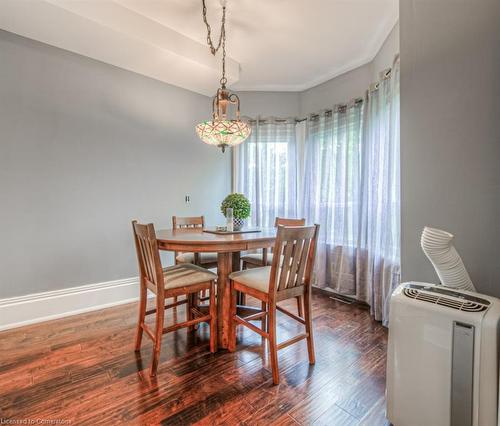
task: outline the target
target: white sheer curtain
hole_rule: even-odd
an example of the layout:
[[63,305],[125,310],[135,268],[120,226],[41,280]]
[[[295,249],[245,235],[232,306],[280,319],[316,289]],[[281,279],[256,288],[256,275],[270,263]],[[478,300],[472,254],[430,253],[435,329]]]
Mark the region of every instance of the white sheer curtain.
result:
[[280,119],[268,118],[250,121],[252,132],[250,138],[234,150],[236,171],[235,176],[235,190],[246,195],[249,199],[251,204],[251,216],[248,222],[249,226],[272,227],[277,216],[284,217],[297,217],[297,156],[296,119]]
[[359,101],[347,106],[336,107],[333,111],[309,117],[305,149],[305,172],[303,212],[308,221],[321,224],[313,284],[320,287],[328,287],[341,294],[356,296],[356,259],[358,244],[360,212],[361,141],[363,121],[363,103]]
[[390,295],[400,281],[400,123],[399,58],[396,59],[391,72],[385,76],[376,89],[369,91],[364,107],[365,121],[362,148],[361,211],[359,239],[359,246],[366,250],[367,256],[366,266],[358,276],[358,297],[370,304],[373,316],[387,324]]
[[[370,305],[373,316],[387,324],[389,296],[400,280],[400,183],[399,160],[399,60],[395,60],[393,70],[368,91],[365,98],[309,117],[306,124],[295,120],[268,119],[252,121],[252,135],[248,140],[234,150],[235,178],[235,190],[245,194],[253,205],[249,226],[272,227],[276,217],[305,217],[308,223],[317,223],[321,225],[318,251],[313,280],[313,285],[330,288],[340,294],[351,296]],[[302,136],[305,127],[305,141]]]
[[337,293],[350,296],[369,304],[374,318],[386,323],[388,316],[388,304],[391,291],[399,284],[400,262],[400,198],[399,151],[399,61],[395,62],[392,72],[368,92],[363,102],[339,108],[332,113],[324,113],[309,120],[306,144],[304,196],[303,211],[309,222],[318,222],[321,226],[321,230],[313,285],[332,288]]

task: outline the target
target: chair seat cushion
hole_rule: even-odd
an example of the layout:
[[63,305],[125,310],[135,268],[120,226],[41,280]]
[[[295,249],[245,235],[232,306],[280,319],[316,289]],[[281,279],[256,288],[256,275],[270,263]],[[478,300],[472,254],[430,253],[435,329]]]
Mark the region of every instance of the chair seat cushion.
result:
[[176,265],[169,267],[163,269],[164,277],[165,290],[176,288],[193,285],[217,279],[217,275],[199,266],[190,264],[182,264],[180,265]]
[[[241,257],[241,260],[248,263],[258,265],[263,265],[263,254],[261,253],[250,253],[252,254],[247,254]],[[272,263],[273,257],[273,253],[268,253],[267,256],[267,265],[271,265]]]
[[[264,266],[263,263],[263,255],[258,253],[253,253],[241,257],[242,260],[247,263],[254,265],[260,266]],[[268,253],[267,256],[267,265],[265,266],[272,265],[273,259],[273,253]],[[281,255],[280,260],[280,267],[281,267],[284,259],[284,255]]]
[[254,268],[235,272],[229,275],[230,279],[249,287],[268,294],[269,287],[269,283],[271,268],[271,266],[266,266],[264,267]]
[[[213,253],[209,252],[210,253],[199,253],[200,263],[202,264],[217,263],[218,259],[218,257],[217,253]],[[186,264],[190,264],[194,263],[194,253],[187,252],[179,254],[176,258],[176,261],[179,263]]]

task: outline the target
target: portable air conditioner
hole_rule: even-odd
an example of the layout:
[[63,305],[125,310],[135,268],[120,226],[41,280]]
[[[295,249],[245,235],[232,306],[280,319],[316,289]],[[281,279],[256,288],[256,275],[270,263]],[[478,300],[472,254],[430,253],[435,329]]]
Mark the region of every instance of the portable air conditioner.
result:
[[387,379],[387,417],[394,426],[499,426],[499,349],[500,299],[471,292],[456,290],[431,284],[411,282],[402,284],[393,293],[390,304]]

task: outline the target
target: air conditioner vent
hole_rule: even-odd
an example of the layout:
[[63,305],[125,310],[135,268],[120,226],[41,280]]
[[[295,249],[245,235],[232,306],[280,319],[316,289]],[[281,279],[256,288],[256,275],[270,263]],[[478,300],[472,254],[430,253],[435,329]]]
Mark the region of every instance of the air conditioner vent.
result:
[[488,308],[489,304],[487,300],[445,289],[435,288],[437,287],[414,285],[416,284],[410,284],[403,289],[403,294],[408,297],[426,302],[448,307],[452,309],[468,312],[480,312],[484,311]]

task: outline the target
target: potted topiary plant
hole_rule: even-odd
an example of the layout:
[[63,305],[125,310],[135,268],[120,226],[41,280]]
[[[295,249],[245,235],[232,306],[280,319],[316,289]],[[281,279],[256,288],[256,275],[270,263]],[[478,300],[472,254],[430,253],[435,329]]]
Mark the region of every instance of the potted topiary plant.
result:
[[251,206],[249,201],[243,194],[239,193],[232,193],[227,196],[223,201],[221,205],[221,210],[222,214],[226,217],[226,210],[231,207],[233,211],[233,222],[234,230],[240,230],[244,224],[244,220],[250,216]]

